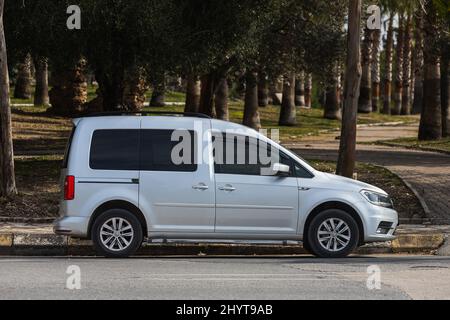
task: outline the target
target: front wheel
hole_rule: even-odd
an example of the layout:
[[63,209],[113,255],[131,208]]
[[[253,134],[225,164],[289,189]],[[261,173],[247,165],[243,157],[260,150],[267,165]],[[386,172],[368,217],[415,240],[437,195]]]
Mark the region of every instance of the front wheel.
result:
[[335,209],[326,210],[318,214],[311,222],[308,231],[308,244],[313,254],[322,258],[340,258],[348,256],[357,246],[359,239],[359,231],[357,223],[351,215],[344,211]]
[[122,209],[111,209],[100,215],[95,221],[92,230],[92,238],[96,251],[101,255],[112,258],[122,258],[131,256],[138,250],[142,243],[143,239],[143,234],[142,227],[138,219],[131,213]]

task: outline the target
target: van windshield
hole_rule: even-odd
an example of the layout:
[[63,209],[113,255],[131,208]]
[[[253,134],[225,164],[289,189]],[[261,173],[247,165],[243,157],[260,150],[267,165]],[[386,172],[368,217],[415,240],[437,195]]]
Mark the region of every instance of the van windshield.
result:
[[67,169],[68,165],[70,151],[73,138],[75,133],[76,127],[77,126],[74,126],[71,133],[65,149],[64,158],[62,166],[63,169]]

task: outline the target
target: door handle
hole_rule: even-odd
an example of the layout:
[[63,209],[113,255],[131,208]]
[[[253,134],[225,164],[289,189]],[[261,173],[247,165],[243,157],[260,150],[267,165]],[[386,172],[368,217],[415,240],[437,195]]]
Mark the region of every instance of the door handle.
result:
[[227,185],[223,187],[219,187],[219,190],[224,191],[231,192],[236,190],[236,188],[235,188],[230,185]]
[[198,185],[194,185],[192,188],[195,190],[206,190],[210,188],[206,185],[204,184],[200,184]]
[[303,187],[299,187],[299,191],[309,191],[310,189],[311,188]]

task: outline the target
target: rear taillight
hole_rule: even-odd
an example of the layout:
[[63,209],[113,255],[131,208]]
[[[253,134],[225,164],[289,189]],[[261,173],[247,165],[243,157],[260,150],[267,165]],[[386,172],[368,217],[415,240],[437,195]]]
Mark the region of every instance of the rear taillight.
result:
[[73,200],[75,197],[75,177],[73,176],[66,176],[65,180],[64,189],[64,199],[67,200]]

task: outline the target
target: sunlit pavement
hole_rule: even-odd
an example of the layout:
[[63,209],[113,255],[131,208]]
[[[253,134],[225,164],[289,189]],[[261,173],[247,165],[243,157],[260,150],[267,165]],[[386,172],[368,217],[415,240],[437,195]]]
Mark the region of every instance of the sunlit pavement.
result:
[[298,257],[242,258],[212,258],[208,257],[196,258],[140,258],[121,260],[112,260],[93,258],[0,258],[0,299],[206,299],[418,299],[450,299],[450,257],[389,255],[381,256],[354,256],[348,259],[330,260],[316,259],[306,255]]

